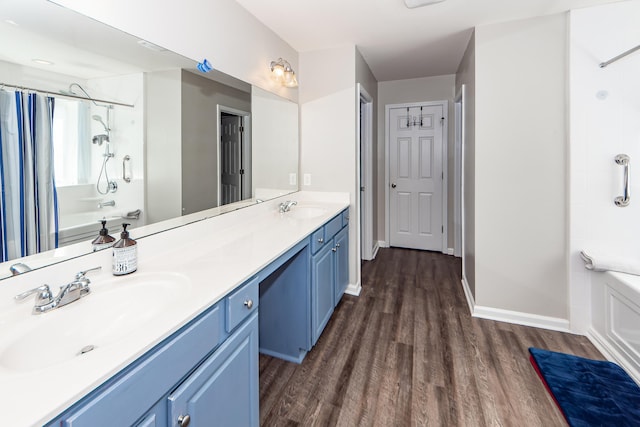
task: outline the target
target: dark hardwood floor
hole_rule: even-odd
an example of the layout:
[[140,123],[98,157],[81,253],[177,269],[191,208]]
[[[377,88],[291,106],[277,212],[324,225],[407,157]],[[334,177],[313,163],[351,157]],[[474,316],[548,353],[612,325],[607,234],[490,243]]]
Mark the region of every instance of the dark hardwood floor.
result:
[[317,344],[300,365],[260,355],[260,419],[263,426],[360,426],[565,426],[565,422],[530,365],[527,348],[531,346],[598,359],[604,358],[585,337],[475,318],[471,318],[461,285],[461,263],[459,259],[436,253],[402,249],[381,249],[374,261],[364,263],[362,270],[362,294],[358,297],[345,295]]

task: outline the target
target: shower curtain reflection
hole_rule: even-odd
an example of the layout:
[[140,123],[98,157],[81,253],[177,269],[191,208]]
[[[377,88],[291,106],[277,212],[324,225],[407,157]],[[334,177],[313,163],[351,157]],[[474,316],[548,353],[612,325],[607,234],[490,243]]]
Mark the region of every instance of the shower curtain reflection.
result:
[[7,261],[57,247],[58,220],[57,196],[55,187],[52,136],[52,126],[54,106],[54,98],[19,91],[11,92],[0,89],[0,261]]

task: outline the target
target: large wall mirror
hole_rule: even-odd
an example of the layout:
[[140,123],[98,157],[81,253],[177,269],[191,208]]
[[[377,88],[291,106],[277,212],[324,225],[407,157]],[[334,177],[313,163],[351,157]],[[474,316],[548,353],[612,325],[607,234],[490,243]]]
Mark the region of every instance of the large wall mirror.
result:
[[[10,189],[2,202],[3,228],[2,236],[3,255],[0,278],[10,277],[9,267],[20,260],[33,269],[92,251],[91,240],[98,235],[99,220],[105,218],[111,234],[116,236],[123,221],[131,224],[135,238],[226,212],[298,190],[298,104],[214,70],[204,73],[197,68],[196,62],[44,0],[6,0],[0,4],[0,136],[2,144],[2,190]],[[41,147],[43,135],[52,146],[35,152],[33,166],[39,184],[50,174],[54,196],[49,204],[21,188],[25,147]],[[18,242],[25,206],[37,205],[40,236],[32,241]],[[42,164],[53,165],[53,171],[42,170]],[[34,131],[24,136],[24,129],[33,127]],[[51,129],[50,135],[37,129]],[[45,193],[44,186],[34,191]]]

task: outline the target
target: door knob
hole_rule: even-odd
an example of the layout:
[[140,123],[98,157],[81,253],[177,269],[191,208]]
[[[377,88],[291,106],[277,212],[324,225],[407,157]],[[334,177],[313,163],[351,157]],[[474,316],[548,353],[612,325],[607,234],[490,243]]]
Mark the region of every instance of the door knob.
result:
[[394,183],[392,183],[391,186],[392,188],[396,188],[396,184]]

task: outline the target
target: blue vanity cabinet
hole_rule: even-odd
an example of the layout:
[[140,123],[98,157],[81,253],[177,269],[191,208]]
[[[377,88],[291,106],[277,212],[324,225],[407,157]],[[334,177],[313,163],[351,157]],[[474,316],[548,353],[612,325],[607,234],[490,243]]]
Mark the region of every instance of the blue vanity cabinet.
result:
[[258,313],[256,312],[215,352],[198,367],[168,398],[169,404],[169,427],[187,425],[194,427],[208,427],[213,425],[226,426],[259,426],[258,359]]
[[179,426],[179,415],[190,415],[192,426],[209,426],[220,420],[235,420],[223,425],[246,426],[258,426],[258,389],[258,280],[256,276],[242,285],[170,337],[166,339],[46,425],[48,427],[106,427],[119,426],[170,427]]
[[[348,284],[349,277],[348,264],[348,224],[347,209],[312,234],[311,280],[312,298],[312,334],[314,346],[329,320],[335,307],[341,298]],[[313,247],[317,251],[313,253]]]
[[336,264],[335,266],[336,278],[334,284],[334,306],[337,306],[341,299],[349,283],[349,253],[348,249],[349,245],[349,229],[346,225],[334,238],[335,243],[334,247],[336,248],[335,255]]
[[311,281],[312,289],[312,330],[313,344],[315,345],[331,316],[334,308],[334,294],[335,258],[332,245],[325,245],[321,250],[312,257],[311,267],[312,277]]

